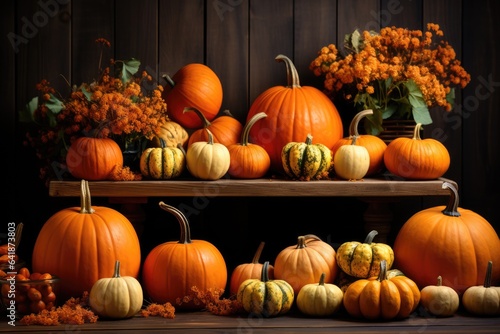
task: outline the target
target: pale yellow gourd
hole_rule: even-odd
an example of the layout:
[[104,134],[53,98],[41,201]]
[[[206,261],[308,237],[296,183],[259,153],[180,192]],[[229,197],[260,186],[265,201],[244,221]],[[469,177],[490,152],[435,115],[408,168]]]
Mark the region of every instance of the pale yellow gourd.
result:
[[455,314],[459,307],[459,296],[457,292],[452,288],[447,286],[442,286],[442,277],[438,275],[437,281],[437,285],[429,285],[424,287],[421,291],[421,305],[431,314],[440,317],[447,317],[451,316]]
[[217,180],[224,176],[229,169],[230,163],[230,153],[226,146],[222,144],[214,142],[212,133],[208,129],[204,129],[208,132],[208,142],[201,141],[193,143],[188,148],[186,155],[187,168],[194,177],[204,180]]
[[119,319],[129,318],[133,316],[141,310],[143,302],[143,291],[140,283],[136,278],[129,276],[120,276],[120,262],[116,260],[114,274],[112,278],[101,278],[94,283],[89,294],[89,304],[93,312],[99,316],[104,318]]
[[337,176],[342,179],[351,180],[360,180],[366,175],[370,166],[370,156],[368,150],[363,146],[356,145],[357,138],[353,137],[352,143],[349,145],[343,145],[339,147],[334,156],[334,169]]
[[500,316],[500,287],[492,286],[491,287],[492,266],[492,261],[489,261],[488,264],[484,284],[483,286],[471,286],[465,291],[462,297],[462,304],[467,311],[476,315],[487,316]]
[[343,292],[337,285],[324,282],[325,278],[325,273],[322,273],[320,277],[319,283],[313,283],[304,285],[300,290],[297,296],[296,304],[300,312],[306,315],[317,317],[323,317],[335,314],[341,307],[343,299]]

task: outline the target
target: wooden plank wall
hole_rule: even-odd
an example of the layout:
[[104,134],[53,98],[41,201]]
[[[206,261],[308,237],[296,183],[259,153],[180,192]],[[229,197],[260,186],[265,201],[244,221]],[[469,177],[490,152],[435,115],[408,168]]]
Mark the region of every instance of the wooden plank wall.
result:
[[[321,87],[321,83],[308,69],[308,65],[321,47],[330,43],[340,44],[345,34],[357,29],[376,29],[390,24],[421,30],[428,21],[440,24],[472,78],[470,85],[457,96],[458,108],[451,113],[433,109],[434,124],[425,128],[425,135],[441,140],[451,152],[452,164],[446,176],[456,181],[460,185],[461,205],[482,214],[500,231],[500,217],[496,205],[500,201],[499,182],[500,119],[498,114],[500,70],[498,66],[500,21],[495,18],[500,12],[500,2],[493,0],[190,0],[183,1],[157,0],[135,1],[131,0],[4,0],[1,16],[2,47],[0,51],[3,69],[0,81],[3,102],[1,127],[6,154],[2,160],[7,168],[1,216],[2,225],[10,221],[25,222],[26,230],[22,245],[24,256],[28,258],[39,228],[47,218],[61,208],[78,204],[76,199],[48,198],[45,186],[39,181],[36,160],[31,152],[22,146],[23,132],[17,121],[17,113],[35,93],[35,84],[46,77],[62,92],[68,91],[67,81],[73,83],[92,80],[96,74],[99,53],[94,41],[101,36],[113,44],[105,58],[126,59],[133,57],[140,59],[143,68],[161,81],[161,74],[172,74],[186,63],[199,62],[207,64],[220,76],[224,89],[223,109],[229,109],[242,123],[253,100],[268,87],[285,84],[285,67],[273,61],[276,54],[285,54],[294,60],[303,84]],[[351,238],[362,239],[364,232],[359,223],[364,203],[355,199],[347,200],[311,199],[248,199],[244,201],[233,199],[213,199],[203,206],[199,216],[195,218],[198,238],[210,239],[228,253],[248,254],[246,258],[233,258],[235,263],[248,260],[252,251],[262,239],[277,241],[274,251],[295,243],[294,236],[300,233],[316,233],[337,243]],[[394,205],[396,216],[394,234],[407,217],[421,208],[443,203],[434,200],[404,199],[404,205]],[[157,226],[157,202],[151,200],[146,207],[147,227]],[[149,248],[166,239],[154,230],[147,234]],[[282,234],[274,235],[268,231],[269,224],[279,224]],[[346,125],[353,113],[341,110]],[[342,214],[352,215],[350,220],[340,220]],[[323,220],[325,212],[331,219]],[[240,252],[237,247],[248,247]]]

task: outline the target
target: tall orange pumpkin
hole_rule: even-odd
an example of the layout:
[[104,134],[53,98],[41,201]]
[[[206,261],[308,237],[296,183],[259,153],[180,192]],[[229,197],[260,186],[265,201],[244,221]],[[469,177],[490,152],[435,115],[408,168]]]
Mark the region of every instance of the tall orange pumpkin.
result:
[[355,115],[350,124],[349,129],[349,136],[341,139],[335,143],[332,149],[332,156],[334,156],[338,149],[343,145],[350,145],[355,137],[356,139],[355,145],[366,147],[370,157],[370,164],[368,170],[365,175],[370,176],[374,175],[380,172],[384,169],[384,155],[387,145],[383,140],[376,136],[367,134],[360,135],[358,131],[359,122],[366,116],[373,114],[373,110],[363,110]]
[[142,276],[145,289],[147,294],[152,301],[159,303],[169,302],[177,307],[188,309],[201,309],[205,305],[197,305],[192,302],[179,305],[175,301],[191,294],[194,286],[203,293],[209,289],[225,289],[227,281],[227,268],[223,256],[215,246],[206,240],[192,240],[188,220],[181,211],[160,201],[159,205],[162,209],[173,214],[177,219],[180,225],[180,240],[166,242],[153,248],[146,258],[144,263]]
[[71,174],[76,178],[88,180],[104,180],[108,179],[115,166],[123,166],[123,154],[118,144],[113,140],[109,138],[79,137],[71,145],[68,150],[66,158],[66,164]]
[[192,113],[184,113],[184,108],[189,107],[195,108],[201,111],[208,121],[212,121],[218,113],[222,104],[223,98],[223,91],[221,82],[217,75],[211,68],[206,65],[198,63],[192,63],[184,66],[176,72],[172,78],[168,76],[164,77],[168,83],[163,92],[163,96],[168,106],[167,113],[172,119],[187,128],[192,129],[201,128],[203,125],[202,120],[196,115]]
[[[451,287],[461,294],[470,286],[483,284],[484,270],[491,259],[495,263],[500,263],[500,240],[495,230],[485,219],[475,212],[458,207],[458,193],[456,188],[448,182],[444,182],[442,187],[450,189],[451,195],[447,206],[438,206],[423,210],[410,217],[400,230],[395,240],[393,249],[395,256],[394,266],[410,277],[422,288],[428,285],[433,285],[437,276],[443,276],[443,285]],[[500,265],[492,273],[492,285],[500,284]]]
[[281,150],[288,142],[302,142],[310,133],[315,143],[320,143],[331,149],[336,142],[342,138],[343,132],[342,120],[335,106],[329,98],[317,88],[309,86],[301,86],[296,68],[290,59],[283,55],[277,55],[276,60],[285,63],[287,70],[287,86],[277,86],[269,88],[258,96],[252,104],[247,116],[247,123],[256,113],[265,112],[267,117],[254,125],[250,131],[250,137],[252,142],[263,147],[269,154],[271,161],[271,167],[273,171],[283,172],[283,167],[281,161]]
[[138,277],[141,261],[141,254],[139,240],[134,227],[126,217],[114,209],[100,206],[91,207],[91,198],[87,180],[81,180],[81,207],[71,207],[57,212],[46,221],[38,235],[34,246],[32,258],[32,266],[33,272],[47,272],[61,277],[61,294],[64,298],[75,297],[81,297],[84,291],[89,291],[99,278],[113,277],[115,261],[121,261],[121,275],[126,276]]
[[275,259],[274,268],[274,278],[287,281],[293,288],[296,296],[304,285],[309,284],[316,283],[321,274],[325,273],[324,283],[333,283],[338,273],[339,269],[336,260],[336,253],[332,246],[325,242],[315,235],[298,236],[297,245],[287,247],[280,252]]

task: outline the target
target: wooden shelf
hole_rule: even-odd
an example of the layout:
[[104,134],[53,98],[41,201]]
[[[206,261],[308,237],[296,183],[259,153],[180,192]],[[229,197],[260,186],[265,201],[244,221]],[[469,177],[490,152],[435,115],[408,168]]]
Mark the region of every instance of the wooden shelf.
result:
[[[212,197],[220,196],[237,197],[335,197],[390,197],[413,196],[449,196],[449,190],[442,188],[443,182],[449,182],[457,186],[455,182],[444,178],[426,181],[408,181],[397,178],[391,175],[385,175],[379,178],[369,178],[359,181],[332,180],[310,181],[294,181],[279,179],[254,179],[250,180],[224,179],[213,181],[206,181],[189,179],[130,181],[89,181],[90,194],[94,197],[195,197],[199,196]],[[75,197],[80,196],[80,181],[51,181],[49,187],[49,195],[55,197]]]

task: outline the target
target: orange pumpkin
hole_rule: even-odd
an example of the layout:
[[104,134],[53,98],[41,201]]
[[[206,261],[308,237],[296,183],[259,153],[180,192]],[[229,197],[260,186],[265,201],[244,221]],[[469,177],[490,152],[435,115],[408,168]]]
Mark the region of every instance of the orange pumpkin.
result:
[[[450,183],[444,182],[442,187],[450,189],[451,197],[447,206],[438,206],[423,210],[415,214],[403,225],[395,239],[393,250],[395,255],[395,267],[399,268],[422,288],[435,283],[435,279],[440,274],[443,278],[443,284],[454,289],[461,295],[468,287],[482,284],[484,277],[484,270],[491,259],[495,263],[500,263],[500,240],[495,230],[485,219],[475,212],[457,207],[459,199],[457,189]],[[492,284],[500,284],[500,265],[492,272]]]
[[422,124],[419,123],[415,126],[413,138],[401,137],[395,139],[389,143],[384,154],[384,163],[387,169],[393,174],[409,180],[426,180],[439,178],[447,171],[450,165],[450,156],[448,151],[442,143],[432,138],[421,139],[420,132]]
[[205,305],[198,305],[193,302],[185,303],[178,305],[176,299],[190,295],[194,286],[202,292],[208,291],[208,289],[225,289],[227,281],[227,270],[225,260],[217,248],[209,242],[204,240],[192,240],[188,220],[181,211],[160,201],[159,205],[162,209],[173,214],[177,219],[180,225],[180,240],[166,242],[153,248],[146,258],[144,263],[142,277],[146,293],[153,302],[162,303],[169,302],[177,307],[188,309],[201,309]]
[[119,146],[114,140],[107,138],[79,137],[71,145],[68,150],[66,158],[66,164],[71,174],[76,178],[90,180],[105,180],[109,178],[110,174],[116,166],[123,166],[123,154]]
[[229,175],[236,178],[250,179],[263,177],[268,171],[270,167],[270,158],[268,153],[262,146],[250,143],[248,140],[248,134],[255,122],[268,116],[262,112],[256,114],[248,121],[243,130],[240,143],[229,145],[228,148],[230,155],[230,166],[228,172]]
[[381,263],[380,273],[378,277],[374,277],[367,279],[361,279],[351,283],[345,292],[343,301],[346,311],[352,316],[358,318],[365,318],[370,320],[381,319],[387,320],[407,318],[418,307],[420,300],[420,291],[415,282],[406,276],[397,276],[390,278],[386,277],[387,271],[384,259]]
[[128,219],[119,212],[110,208],[99,206],[92,207],[88,181],[81,180],[81,207],[73,207],[61,210],[49,218],[43,226],[38,235],[34,246],[32,258],[32,272],[50,273],[61,278],[60,294],[65,298],[74,297],[81,297],[84,291],[90,291],[94,283],[99,279],[113,276],[115,262],[120,260],[122,276],[138,277],[141,261],[141,252],[138,237],[134,228]]
[[299,236],[297,245],[287,247],[280,252],[275,259],[274,268],[274,278],[287,281],[293,288],[296,296],[302,287],[307,284],[316,283],[321,274],[325,272],[325,283],[333,283],[338,273],[339,269],[336,260],[336,253],[332,246],[325,242],[315,235],[307,235],[303,236]]
[[208,121],[212,121],[218,113],[222,104],[223,96],[223,91],[221,82],[216,73],[209,67],[203,64],[197,63],[192,63],[184,66],[176,72],[172,78],[168,76],[164,76],[168,83],[163,92],[163,97],[168,106],[167,112],[172,119],[188,129],[197,129],[203,126],[202,120],[197,115],[190,113],[184,113],[184,108],[188,107],[192,107],[200,110]]
[[[247,279],[258,279],[262,276],[263,264],[259,262],[260,257],[265,244],[264,242],[261,242],[255,254],[251,263],[246,263],[238,265],[233,271],[231,276],[230,283],[230,295],[236,295],[241,284]],[[268,269],[267,274],[270,280],[274,279],[274,268],[272,265],[268,265]]]
[[252,142],[263,147],[269,154],[271,161],[271,167],[274,171],[283,172],[281,157],[282,148],[289,142],[303,142],[309,133],[314,139],[313,144],[320,143],[331,149],[336,142],[342,137],[343,131],[342,121],[336,107],[328,97],[317,88],[309,86],[300,86],[299,78],[296,68],[290,59],[283,55],[277,55],[276,60],[285,63],[287,71],[287,86],[277,86],[269,88],[258,96],[252,104],[247,116],[247,121],[260,112],[265,112],[267,117],[254,125],[250,131],[250,138]]
[[228,110],[224,111],[224,115],[215,118],[212,122],[208,121],[204,115],[197,108],[185,108],[184,113],[194,112],[202,121],[204,127],[191,133],[188,142],[188,148],[195,142],[208,142],[208,134],[204,129],[208,129],[212,132],[214,142],[222,144],[227,147],[227,146],[238,143],[242,132],[243,127],[241,123],[231,115]]
[[358,126],[361,119],[368,115],[373,115],[373,110],[365,110],[356,114],[352,120],[349,127],[349,136],[341,139],[336,142],[332,149],[332,156],[335,156],[335,154],[340,147],[344,145],[350,145],[356,137],[355,145],[366,147],[370,157],[370,162],[366,176],[371,176],[381,172],[384,168],[384,153],[387,147],[387,144],[377,136],[366,134],[360,135],[358,131]]

